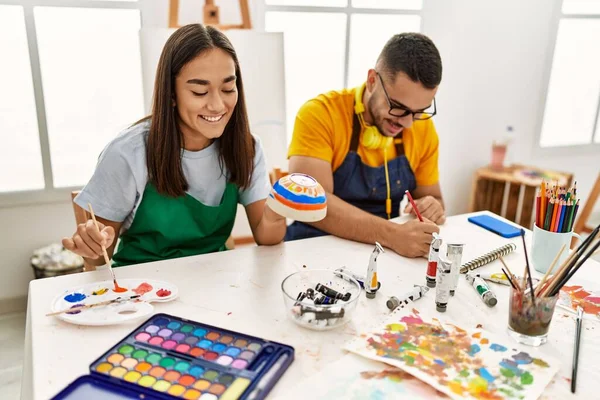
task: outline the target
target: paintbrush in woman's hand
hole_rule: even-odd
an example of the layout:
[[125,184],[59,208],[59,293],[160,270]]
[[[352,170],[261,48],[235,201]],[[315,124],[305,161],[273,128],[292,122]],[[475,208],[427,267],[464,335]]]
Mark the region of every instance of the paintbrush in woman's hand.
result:
[[[102,251],[105,263],[107,264],[113,280],[114,286],[116,292],[120,292],[125,291],[119,287],[109,258],[105,246],[101,246]],[[88,203],[89,211],[94,222],[94,223],[99,231],[100,231],[100,229],[93,210],[91,203]]]

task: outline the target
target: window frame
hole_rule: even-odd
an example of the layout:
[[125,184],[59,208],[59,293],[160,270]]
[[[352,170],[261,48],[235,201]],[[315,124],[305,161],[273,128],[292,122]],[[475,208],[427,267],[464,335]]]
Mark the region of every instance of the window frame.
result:
[[600,153],[600,143],[595,143],[595,133],[600,115],[600,91],[598,94],[598,102],[596,112],[596,116],[592,130],[590,142],[583,144],[546,147],[541,147],[541,138],[547,98],[549,90],[555,51],[558,35],[559,24],[562,19],[596,19],[600,20],[600,12],[593,14],[564,14],[562,10],[563,0],[557,1],[551,3],[553,8],[549,34],[550,38],[548,45],[546,60],[542,77],[543,86],[541,91],[540,108],[536,122],[533,147],[533,155],[537,157],[555,157],[582,156]]
[[142,27],[142,5],[140,0],[130,1],[118,0],[0,0],[0,6],[9,5],[22,7],[23,11],[34,94],[35,104],[44,180],[44,189],[0,192],[0,208],[6,208],[29,205],[59,203],[70,201],[70,193],[75,190],[79,190],[82,186],[62,187],[58,188],[54,187],[48,131],[39,52],[34,14],[34,7],[94,8],[99,9],[132,9],[140,11],[140,23]]
[[276,5],[268,5],[265,0],[260,0],[260,4],[257,8],[259,17],[257,20],[257,26],[264,31],[265,27],[264,21],[267,12],[286,12],[327,13],[344,14],[346,17],[346,24],[344,58],[345,58],[343,81],[344,87],[348,87],[350,46],[350,37],[352,26],[352,14],[397,15],[415,15],[420,17],[420,32],[423,28],[423,11],[425,7],[425,0],[423,0],[423,4],[421,8],[416,10],[408,9],[370,8],[356,7],[352,6],[352,0],[348,0],[348,4],[344,7],[324,6],[298,6]]

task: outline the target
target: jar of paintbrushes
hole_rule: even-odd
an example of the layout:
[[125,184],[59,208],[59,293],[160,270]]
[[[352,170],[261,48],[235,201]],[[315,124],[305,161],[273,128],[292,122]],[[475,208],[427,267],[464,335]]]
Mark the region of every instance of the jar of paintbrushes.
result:
[[539,346],[547,341],[548,332],[560,290],[592,255],[596,254],[600,245],[600,224],[580,246],[575,250],[556,269],[554,269],[568,245],[564,244],[554,258],[540,282],[534,288],[524,237],[524,230],[522,234],[526,265],[523,278],[517,278],[507,267],[507,271],[503,270],[511,285],[509,304],[509,317],[508,326],[509,334],[516,340],[521,343],[534,346]]

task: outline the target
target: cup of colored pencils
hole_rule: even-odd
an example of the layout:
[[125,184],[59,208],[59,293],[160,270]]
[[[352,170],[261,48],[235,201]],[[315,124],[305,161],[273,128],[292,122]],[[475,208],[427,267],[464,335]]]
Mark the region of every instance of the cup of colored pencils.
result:
[[[535,216],[535,224],[533,228],[532,253],[532,265],[538,272],[545,273],[548,269],[554,256],[562,246],[566,245],[568,250],[573,237],[581,238],[572,230],[579,206],[577,195],[576,181],[573,187],[567,189],[556,184],[551,187],[543,181],[536,199]],[[568,257],[568,251],[563,252],[558,261],[560,265]]]

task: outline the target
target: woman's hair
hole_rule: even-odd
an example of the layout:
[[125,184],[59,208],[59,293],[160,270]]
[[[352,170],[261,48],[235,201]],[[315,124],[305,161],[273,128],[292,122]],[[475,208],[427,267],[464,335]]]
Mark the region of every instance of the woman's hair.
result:
[[231,56],[235,65],[236,85],[238,93],[238,100],[231,117],[226,126],[223,134],[218,141],[219,159],[221,171],[224,165],[229,173],[229,181],[243,188],[248,187],[254,168],[254,140],[250,132],[244,95],[242,78],[236,53],[231,43],[223,33],[212,27],[199,24],[189,24],[178,29],[168,39],[162,51],[156,74],[151,115],[143,120],[151,119],[150,130],[146,149],[147,165],[149,178],[159,193],[173,197],[182,196],[189,187],[184,175],[181,161],[184,139],[177,122],[178,113],[172,102],[175,97],[175,79],[185,65],[204,52],[214,49],[221,49]]

